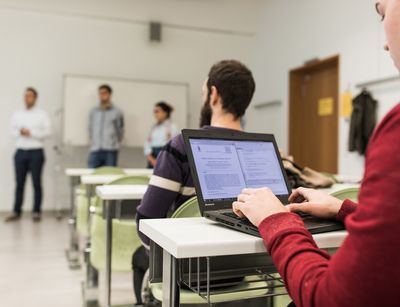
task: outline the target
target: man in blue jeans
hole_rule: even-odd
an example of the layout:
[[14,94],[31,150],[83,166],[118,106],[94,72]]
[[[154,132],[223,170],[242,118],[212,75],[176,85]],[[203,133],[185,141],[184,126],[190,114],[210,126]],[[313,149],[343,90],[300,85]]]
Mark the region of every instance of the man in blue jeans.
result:
[[90,152],[88,164],[89,168],[95,168],[103,166],[117,166],[118,153],[124,132],[124,121],[122,112],[111,103],[112,88],[108,85],[104,84],[99,87],[99,94],[100,104],[92,109],[89,116],[89,128],[90,148]]
[[21,218],[25,183],[28,173],[31,173],[34,192],[34,204],[32,217],[35,222],[40,221],[41,217],[42,191],[41,176],[45,160],[44,153],[44,140],[51,134],[50,121],[48,113],[37,107],[36,103],[38,95],[37,91],[33,88],[26,88],[24,97],[25,107],[14,113],[11,123],[11,130],[12,134],[16,139],[16,152],[14,157],[14,161],[16,177],[15,201],[13,211],[10,215],[5,218],[6,223],[19,220]]

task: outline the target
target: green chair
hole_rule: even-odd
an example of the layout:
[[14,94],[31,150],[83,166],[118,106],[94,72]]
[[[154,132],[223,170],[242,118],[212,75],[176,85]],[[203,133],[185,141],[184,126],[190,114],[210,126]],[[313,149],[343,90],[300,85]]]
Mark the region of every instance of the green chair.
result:
[[[78,234],[86,237],[88,234],[88,221],[89,201],[86,195],[86,185],[81,184],[79,188],[80,192],[84,191],[84,193],[78,193],[76,200],[76,224]],[[114,167],[101,167],[94,170],[92,174],[97,175],[124,175],[125,173],[122,168]],[[93,200],[91,203],[93,203],[94,199]]]
[[79,194],[76,198],[76,225],[77,233],[82,236],[87,237],[88,235],[88,214],[89,202],[87,197],[83,194]]
[[348,188],[331,193],[331,195],[339,199],[343,200],[348,199],[353,201],[356,202],[358,201],[359,188],[357,187],[353,187],[355,188]]
[[201,217],[201,215],[198,204],[197,197],[193,197],[187,201],[178,208],[175,211],[172,215],[171,218],[182,218],[197,217]]
[[[121,220],[113,219],[112,224],[113,229],[112,234],[112,271],[119,272],[128,272],[132,271],[131,264],[132,255],[142,244],[137,232],[136,222],[133,220]],[[105,241],[106,233],[106,222],[102,216],[102,201],[99,199],[96,209],[96,214],[94,214],[91,226],[91,248],[90,259],[92,266],[99,270],[105,270],[105,263],[106,245]],[[147,185],[149,181],[149,177],[133,176],[126,176],[109,183],[109,185]]]
[[[131,272],[132,268],[131,261],[133,253],[142,245],[136,229],[136,223],[133,221],[117,220],[113,219],[112,224],[113,229],[112,236],[112,259],[111,268],[113,272]],[[93,267],[100,271],[105,270],[105,266],[106,244],[105,240],[106,236],[106,224],[104,219],[97,214],[95,214],[92,221],[91,228],[91,244],[90,261]]]
[[[348,188],[331,193],[331,195],[339,199],[343,200],[348,199],[356,202],[358,199],[359,190],[358,186],[353,188]],[[287,295],[283,295],[285,296],[279,296],[274,298],[274,306],[277,307],[286,307],[291,301],[290,297]],[[331,255],[335,252],[333,249],[328,251]]]
[[[230,291],[230,293],[214,295],[212,299],[214,303],[234,301],[265,295],[268,291],[265,289],[254,289],[268,286],[259,276],[249,276],[245,278],[244,282],[226,289]],[[193,197],[178,208],[170,218],[179,218],[200,217],[201,215],[198,204],[197,197]],[[205,305],[208,303],[197,294],[190,290],[182,289],[180,292],[180,303],[183,305],[188,304]],[[150,285],[150,290],[153,296],[157,301],[162,302],[162,283],[154,283]],[[250,283],[245,281],[253,280],[255,279],[260,279],[260,281]]]

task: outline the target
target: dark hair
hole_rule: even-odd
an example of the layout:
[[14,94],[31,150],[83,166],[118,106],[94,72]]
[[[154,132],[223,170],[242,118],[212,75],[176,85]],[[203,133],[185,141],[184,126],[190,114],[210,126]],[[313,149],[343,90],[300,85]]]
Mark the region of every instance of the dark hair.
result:
[[38,93],[36,89],[32,87],[27,87],[25,91],[28,92],[28,91],[32,93],[33,93],[34,97],[36,98],[38,97]]
[[99,91],[102,90],[107,90],[109,94],[112,94],[112,90],[111,86],[107,84],[104,84],[99,86]]
[[252,73],[245,65],[238,61],[234,60],[223,60],[213,65],[210,70],[208,77],[207,87],[210,95],[212,86],[215,86],[222,100],[222,106],[225,111],[234,115],[235,119],[241,118],[245,113],[252,99],[255,89],[255,82]]
[[174,108],[170,105],[167,103],[163,101],[159,101],[161,102],[156,103],[155,107],[159,107],[160,108],[165,112],[167,113],[167,118],[170,118],[171,114],[174,110]]

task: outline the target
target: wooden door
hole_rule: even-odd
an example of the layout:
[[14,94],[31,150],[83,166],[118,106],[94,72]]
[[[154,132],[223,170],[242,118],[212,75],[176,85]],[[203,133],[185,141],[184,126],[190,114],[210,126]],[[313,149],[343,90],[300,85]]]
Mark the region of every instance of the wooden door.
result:
[[289,153],[294,156],[295,161],[304,166],[308,166],[316,170],[336,174],[338,170],[338,125],[339,99],[338,95],[339,77],[339,55],[331,58],[313,63],[290,71],[290,88],[289,117]]

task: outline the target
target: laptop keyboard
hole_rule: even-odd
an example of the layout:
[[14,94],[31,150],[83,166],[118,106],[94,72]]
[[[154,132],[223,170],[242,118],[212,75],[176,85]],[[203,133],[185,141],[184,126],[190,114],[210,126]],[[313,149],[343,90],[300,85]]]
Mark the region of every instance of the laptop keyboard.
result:
[[223,212],[225,213],[221,213],[224,215],[235,219],[243,223],[244,225],[249,226],[256,227],[246,218],[242,218],[238,217],[235,213],[231,212]]
[[[302,218],[302,219],[308,229],[316,228],[320,226],[321,226],[321,219],[315,217],[309,214],[303,213],[301,212],[297,214]],[[251,227],[256,227],[246,218],[242,218],[238,217],[235,213],[231,212],[223,212],[222,214],[231,218],[233,218],[242,223],[243,225]]]

